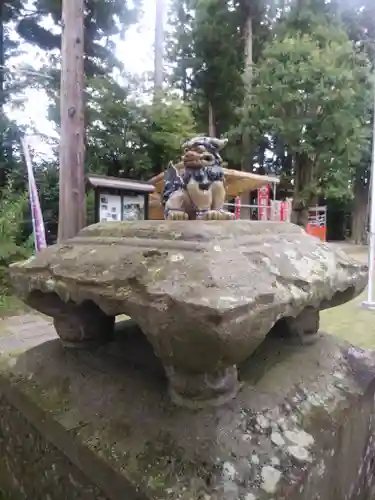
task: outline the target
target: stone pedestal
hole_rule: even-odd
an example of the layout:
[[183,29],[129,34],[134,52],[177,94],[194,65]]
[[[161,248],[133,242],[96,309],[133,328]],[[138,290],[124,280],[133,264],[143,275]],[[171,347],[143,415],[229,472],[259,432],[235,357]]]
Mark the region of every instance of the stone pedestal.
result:
[[301,344],[308,344],[318,340],[319,316],[321,310],[347,302],[363,291],[367,283],[367,266],[357,262],[338,250],[334,250],[298,227],[288,223],[237,221],[196,221],[187,222],[169,221],[144,221],[95,224],[85,228],[75,237],[63,244],[50,247],[30,260],[12,265],[11,272],[15,293],[29,306],[53,318],[56,331],[65,345],[79,347],[106,342],[112,337],[115,316],[124,314],[132,318],[143,331],[163,365],[170,382],[170,393],[174,402],[189,408],[220,405],[236,396],[240,385],[237,375],[239,366],[257,349],[271,330],[275,336],[288,337]]
[[116,331],[114,340],[95,350],[65,350],[58,339],[38,343],[37,338],[23,332],[13,339],[0,337],[0,487],[20,499],[154,500],[159,499],[178,500],[370,500],[375,496],[374,479],[375,444],[374,439],[374,397],[375,355],[324,335],[316,344],[302,347],[288,343],[286,339],[268,337],[250,358],[238,367],[241,388],[236,398],[221,407],[209,407],[198,411],[173,405],[168,395],[168,385],[163,368],[144,336],[133,325],[125,331]]

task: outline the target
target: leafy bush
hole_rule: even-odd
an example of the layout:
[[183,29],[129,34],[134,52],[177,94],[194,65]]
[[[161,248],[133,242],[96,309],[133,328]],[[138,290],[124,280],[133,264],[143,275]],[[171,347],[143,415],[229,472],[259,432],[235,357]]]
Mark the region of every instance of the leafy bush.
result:
[[22,232],[24,221],[24,212],[27,207],[28,199],[27,194],[18,195],[12,193],[9,187],[0,192],[0,296],[9,294],[10,287],[8,269],[9,265],[13,262],[24,259],[30,256],[32,252],[32,248],[30,238],[26,241],[22,241]]

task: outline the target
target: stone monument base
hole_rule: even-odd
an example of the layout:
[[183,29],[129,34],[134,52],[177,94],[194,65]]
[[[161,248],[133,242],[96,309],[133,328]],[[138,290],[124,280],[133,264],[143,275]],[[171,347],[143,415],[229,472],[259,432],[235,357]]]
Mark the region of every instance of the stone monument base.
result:
[[25,333],[18,335],[13,342],[0,342],[0,487],[14,499],[73,500],[114,499],[225,500],[370,500],[375,498],[374,390],[375,354],[342,343],[330,336],[324,336],[314,345],[301,347],[288,344],[285,339],[267,338],[254,354],[238,369],[242,388],[236,398],[223,406],[196,411],[172,405],[168,394],[166,378],[161,365],[145,339],[130,322],[124,331],[118,331],[113,341],[95,351],[66,351],[58,339],[40,343]]

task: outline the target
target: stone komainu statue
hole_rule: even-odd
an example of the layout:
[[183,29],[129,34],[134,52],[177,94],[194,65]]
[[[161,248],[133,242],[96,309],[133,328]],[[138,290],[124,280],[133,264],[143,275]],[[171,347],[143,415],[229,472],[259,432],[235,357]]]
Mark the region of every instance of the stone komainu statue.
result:
[[164,177],[163,203],[165,208],[165,218],[172,220],[190,220],[199,219],[216,220],[221,219],[225,220],[234,218],[233,214],[223,210],[226,194],[224,184],[224,173],[222,165],[222,159],[219,152],[227,143],[227,139],[221,139],[202,136],[193,138],[183,144],[184,152],[181,163],[176,166],[171,164],[165,172]]

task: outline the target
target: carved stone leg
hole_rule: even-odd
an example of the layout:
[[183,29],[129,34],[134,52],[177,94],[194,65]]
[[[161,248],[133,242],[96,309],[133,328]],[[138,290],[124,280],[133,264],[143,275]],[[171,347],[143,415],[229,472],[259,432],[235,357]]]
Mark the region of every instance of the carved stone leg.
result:
[[54,317],[54,326],[61,340],[66,347],[84,348],[92,344],[99,344],[107,341],[112,338],[114,328],[115,318],[107,315],[98,307],[92,303],[84,303],[80,305],[69,305],[66,309]]
[[166,217],[167,220],[188,220],[189,218],[188,214],[186,212],[182,211],[169,210],[168,214]]
[[290,317],[284,318],[277,323],[272,330],[273,335],[292,339],[306,345],[316,342],[319,338],[319,325],[320,323],[319,310],[312,307],[307,307],[295,318]]
[[72,301],[65,302],[55,293],[46,293],[36,290],[30,294],[27,300],[27,305],[54,319],[54,326],[57,333],[65,345],[73,347],[84,347],[88,344],[105,342],[111,339],[114,331],[115,317],[106,315],[94,302],[87,300],[78,305]]
[[183,371],[171,366],[166,368],[166,373],[169,381],[171,398],[175,404],[190,408],[200,408],[208,406],[218,406],[232,399],[236,396],[240,386],[237,375],[237,368],[233,366],[214,373],[191,373]]
[[235,216],[231,213],[224,210],[208,210],[210,211],[204,213],[200,218],[200,219],[207,220],[233,220]]
[[180,189],[172,193],[166,204],[165,209],[166,214],[165,218],[168,220],[188,220],[189,218],[188,214],[186,211],[185,199],[185,195],[184,190]]

